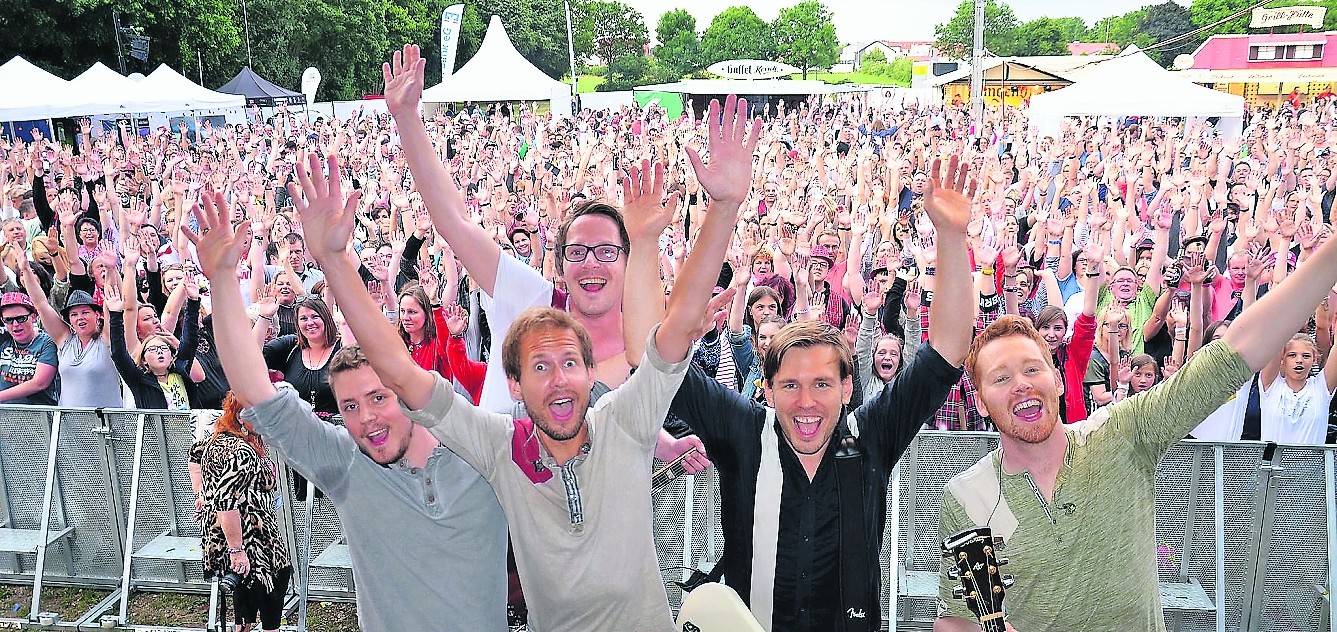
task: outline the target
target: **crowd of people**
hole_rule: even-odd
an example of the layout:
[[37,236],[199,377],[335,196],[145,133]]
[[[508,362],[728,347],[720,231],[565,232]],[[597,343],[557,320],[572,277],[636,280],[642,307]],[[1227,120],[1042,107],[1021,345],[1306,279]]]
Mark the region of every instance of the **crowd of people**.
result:
[[[917,103],[878,104],[863,95],[777,100],[754,112],[744,100],[692,104],[675,120],[655,106],[556,117],[519,104],[420,113],[423,60],[408,46],[385,66],[387,114],[315,119],[283,108],[243,124],[173,130],[94,129],[85,121],[72,146],[40,137],[0,140],[0,403],[188,410],[229,408],[215,432],[192,449],[212,570],[257,571],[262,586],[237,622],[277,628],[270,602],[290,581],[289,557],[243,539],[273,540],[263,498],[275,486],[264,448],[274,449],[336,504],[352,554],[364,629],[505,629],[508,534],[533,629],[672,629],[650,533],[649,457],[720,470],[726,552],[717,569],[768,630],[877,630],[880,550],[888,472],[919,429],[999,431],[1003,447],[949,483],[942,519],[944,533],[984,524],[1022,540],[1012,571],[1022,579],[1008,606],[1017,629],[1098,629],[1159,620],[1150,501],[1156,460],[1179,438],[1325,444],[1337,374],[1332,353],[1337,246],[1330,245],[1337,113],[1332,101],[1251,112],[1241,135],[1200,120],[1071,119],[1055,137],[1031,134],[1024,109],[990,110],[979,128],[963,108]],[[1065,569],[1063,534],[1098,524],[1136,587],[1115,603]],[[945,576],[942,630],[972,629]],[[1085,507],[1075,518],[1050,512],[1062,496]]]

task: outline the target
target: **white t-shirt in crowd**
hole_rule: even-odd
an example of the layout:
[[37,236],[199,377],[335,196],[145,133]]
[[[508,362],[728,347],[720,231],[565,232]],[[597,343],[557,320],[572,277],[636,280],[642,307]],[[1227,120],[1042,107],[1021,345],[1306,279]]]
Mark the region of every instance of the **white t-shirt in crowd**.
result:
[[482,305],[486,313],[491,334],[490,360],[487,364],[486,376],[478,406],[486,411],[507,414],[514,413],[514,401],[510,394],[502,360],[504,339],[511,325],[519,314],[530,307],[551,305],[553,286],[540,272],[504,252],[499,257],[493,297],[483,294]]
[[1191,433],[1194,438],[1207,441],[1240,441],[1243,429],[1243,422],[1253,381],[1251,378],[1233,395],[1231,399],[1205,418]]
[[1321,371],[1316,375],[1310,377],[1303,388],[1297,393],[1286,384],[1284,377],[1279,375],[1264,391],[1261,398],[1261,440],[1285,444],[1322,445],[1326,439],[1327,423],[1333,392],[1328,390],[1325,371]]

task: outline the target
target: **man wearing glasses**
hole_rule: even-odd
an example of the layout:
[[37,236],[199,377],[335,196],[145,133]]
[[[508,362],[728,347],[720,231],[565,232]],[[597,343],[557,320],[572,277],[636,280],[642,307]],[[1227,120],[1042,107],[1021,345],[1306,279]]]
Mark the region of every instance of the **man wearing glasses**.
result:
[[13,404],[56,405],[60,386],[57,371],[57,350],[53,339],[47,334],[39,331],[36,311],[30,298],[25,293],[7,292],[0,296],[0,321],[7,333],[0,335],[0,403]]

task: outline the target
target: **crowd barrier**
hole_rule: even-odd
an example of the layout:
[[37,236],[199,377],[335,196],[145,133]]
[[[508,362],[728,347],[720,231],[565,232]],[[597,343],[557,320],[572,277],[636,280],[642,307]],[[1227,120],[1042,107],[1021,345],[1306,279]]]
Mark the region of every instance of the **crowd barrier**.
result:
[[[219,630],[214,608],[174,627],[146,626],[131,619],[126,603],[136,591],[168,591],[217,596],[217,588],[203,576],[186,455],[201,417],[213,418],[217,413],[0,406],[0,582],[33,586],[30,618],[0,618],[0,629]],[[1337,573],[1337,503],[1333,448],[1185,441],[1174,447],[1158,466],[1156,482],[1157,557],[1168,630],[1187,632],[1337,631],[1329,609]],[[928,629],[936,612],[938,545],[937,519],[944,482],[997,446],[996,434],[921,432],[899,463],[888,491],[888,520],[881,560],[885,589],[880,599],[886,628],[893,630]],[[328,500],[310,493],[299,503],[285,467],[280,467],[279,519],[297,568],[290,604],[299,629],[305,630],[307,600],[353,600],[356,590],[337,515]],[[655,545],[673,607],[682,599],[673,581],[685,580],[691,569],[709,570],[723,552],[718,485],[713,472],[676,479],[655,497]],[[65,621],[42,610],[42,587],[55,585],[105,589],[108,596],[89,610]],[[1101,569],[1081,568],[1077,576],[1118,589],[1121,578],[1102,575]]]

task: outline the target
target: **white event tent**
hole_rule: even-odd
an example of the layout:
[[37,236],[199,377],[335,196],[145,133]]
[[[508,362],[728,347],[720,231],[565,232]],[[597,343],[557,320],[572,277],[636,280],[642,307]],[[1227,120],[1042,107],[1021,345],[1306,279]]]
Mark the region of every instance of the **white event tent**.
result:
[[1244,101],[1242,97],[1205,88],[1170,73],[1133,45],[1127,50],[1082,72],[1080,80],[1067,87],[1032,97],[1029,111],[1032,134],[1058,136],[1065,116],[1103,116],[1116,117],[1133,116],[1207,118],[1219,118],[1216,128],[1223,138],[1237,137],[1241,132],[1244,119]]
[[0,121],[23,121],[49,118],[53,109],[57,110],[72,105],[75,98],[69,87],[69,82],[41,69],[18,55],[0,66]]
[[184,107],[175,107],[174,110],[189,110],[245,107],[245,96],[230,94],[214,91],[199,85],[178,73],[165,64],[163,64],[137,84],[140,88],[158,96],[162,96],[172,100]]
[[477,53],[460,69],[441,83],[424,91],[422,101],[426,103],[443,103],[473,101],[550,101],[554,115],[562,115],[570,112],[570,86],[553,79],[533,65],[516,50],[505,30],[499,17],[494,15]]

